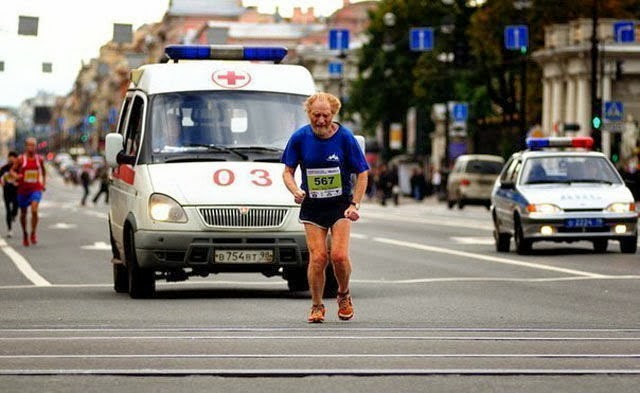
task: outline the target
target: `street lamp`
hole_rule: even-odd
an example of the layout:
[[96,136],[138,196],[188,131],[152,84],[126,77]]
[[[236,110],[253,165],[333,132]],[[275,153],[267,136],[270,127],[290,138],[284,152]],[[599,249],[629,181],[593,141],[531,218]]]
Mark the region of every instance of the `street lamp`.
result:
[[[383,16],[383,23],[385,27],[384,36],[384,40],[382,48],[385,53],[385,61],[383,73],[385,78],[392,76],[393,70],[388,66],[389,64],[388,60],[389,53],[395,49],[395,45],[390,34],[390,30],[396,25],[396,15],[392,12],[386,12]],[[390,158],[390,123],[389,114],[385,111],[385,119],[383,123],[383,160],[386,161]]]

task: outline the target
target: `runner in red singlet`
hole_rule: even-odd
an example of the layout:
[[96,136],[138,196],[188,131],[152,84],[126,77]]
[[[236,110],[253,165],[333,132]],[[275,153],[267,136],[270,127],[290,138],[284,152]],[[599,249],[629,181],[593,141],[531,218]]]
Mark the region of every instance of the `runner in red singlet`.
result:
[[[37,140],[34,138],[27,138],[25,142],[25,151],[15,161],[12,171],[18,179],[18,205],[20,209],[20,221],[23,231],[23,245],[26,246],[37,243],[37,238],[36,231],[38,223],[38,207],[42,197],[42,193],[45,189],[46,179],[46,173],[43,158],[36,153],[36,148]],[[26,219],[27,213],[27,208],[31,206],[31,235],[27,231]]]

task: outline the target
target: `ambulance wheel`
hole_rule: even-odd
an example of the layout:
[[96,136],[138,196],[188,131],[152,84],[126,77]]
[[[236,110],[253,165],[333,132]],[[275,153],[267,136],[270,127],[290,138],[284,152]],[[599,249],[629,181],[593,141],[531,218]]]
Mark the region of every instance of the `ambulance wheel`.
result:
[[149,298],[153,297],[155,290],[155,279],[153,270],[140,268],[136,259],[135,247],[133,231],[129,228],[126,231],[125,257],[128,275],[128,290],[130,297],[136,299]]
[[330,262],[326,268],[325,275],[326,279],[325,280],[324,294],[323,294],[325,298],[333,298],[337,297],[338,289],[338,283],[334,273],[333,266]]
[[515,224],[515,236],[514,236],[516,248],[516,252],[521,255],[526,255],[530,253],[532,244],[531,240],[524,238],[524,234],[523,231],[522,226],[518,217],[516,217]]
[[595,239],[597,240],[593,240],[593,247],[595,252],[598,253],[605,253],[607,249],[608,243],[608,239]]
[[637,236],[632,236],[620,240],[620,248],[622,253],[633,254],[635,254],[637,250]]
[[115,292],[120,293],[127,293],[129,288],[129,282],[127,268],[122,264],[113,264],[113,272],[114,288]]
[[309,285],[307,275],[307,271],[306,267],[302,268],[287,268],[285,272],[285,277],[284,277],[287,281],[289,291],[294,292],[303,292],[309,290]]

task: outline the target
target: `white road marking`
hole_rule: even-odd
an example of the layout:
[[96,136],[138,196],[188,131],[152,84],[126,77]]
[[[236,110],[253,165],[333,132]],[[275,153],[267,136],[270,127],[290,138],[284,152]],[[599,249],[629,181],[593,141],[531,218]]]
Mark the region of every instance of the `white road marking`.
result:
[[81,246],[82,249],[89,250],[95,250],[100,251],[111,250],[111,246],[105,242],[99,241],[101,242],[94,242],[94,244],[93,245]]
[[581,354],[567,353],[545,353],[525,354],[475,353],[431,354],[409,353],[387,353],[373,354],[351,353],[329,354],[273,354],[265,353],[245,354],[240,354],[88,354],[76,355],[72,354],[20,355],[0,355],[0,359],[128,359],[259,359],[263,358],[270,359],[302,359],[307,358],[311,359],[326,358],[441,358],[505,358],[528,359],[544,358],[561,359],[627,359],[640,358],[640,354],[598,353]]
[[50,227],[48,228],[57,229],[72,229],[77,227],[77,224],[61,223],[57,223],[53,225],[48,226]]
[[373,240],[381,243],[427,251],[452,255],[468,258],[471,260],[481,260],[535,269],[559,272],[574,275],[595,278],[602,278],[606,275],[577,270],[557,267],[541,264],[521,261],[510,259],[491,256],[455,250],[439,247],[410,242],[402,241],[386,238],[375,237]]
[[478,220],[463,219],[451,217],[443,217],[442,219],[426,218],[388,213],[376,213],[367,211],[363,214],[369,217],[384,220],[398,222],[400,217],[403,222],[409,222],[423,224],[463,228],[471,228],[488,230],[492,230],[494,229],[492,224],[487,224]]
[[37,287],[51,286],[51,283],[49,282],[35,271],[29,263],[22,255],[17,252],[10,246],[6,242],[3,238],[0,238],[0,247],[2,250],[11,260],[23,275]]
[[492,237],[451,237],[452,240],[460,244],[475,245],[490,245],[494,244],[494,238]]

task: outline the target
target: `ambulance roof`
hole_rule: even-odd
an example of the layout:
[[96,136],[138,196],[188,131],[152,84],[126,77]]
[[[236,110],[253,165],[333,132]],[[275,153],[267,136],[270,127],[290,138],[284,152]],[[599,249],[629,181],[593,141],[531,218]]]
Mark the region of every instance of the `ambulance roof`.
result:
[[176,61],[170,59],[168,63],[143,65],[131,72],[131,79],[130,90],[140,89],[150,95],[155,94],[184,91],[223,90],[258,91],[310,95],[315,92],[315,84],[311,75],[307,69],[301,66],[277,64],[258,61],[206,59],[195,59],[183,60]]

